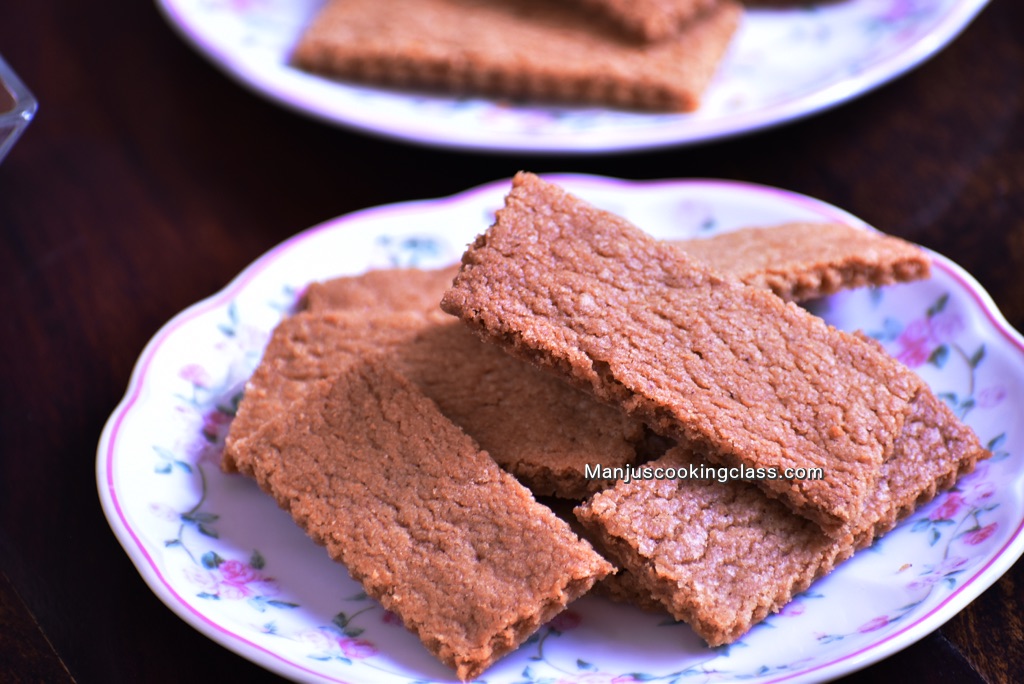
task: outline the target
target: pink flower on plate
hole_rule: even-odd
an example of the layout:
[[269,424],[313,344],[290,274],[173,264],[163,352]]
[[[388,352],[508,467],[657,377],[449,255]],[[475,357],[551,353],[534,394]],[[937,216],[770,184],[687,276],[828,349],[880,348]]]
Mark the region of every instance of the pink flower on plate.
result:
[[937,342],[952,340],[964,330],[965,326],[963,321],[959,315],[948,311],[944,311],[933,316],[929,321],[929,326],[932,339]]
[[928,342],[932,337],[929,319],[922,318],[909,322],[898,338],[899,342],[906,345],[919,345]]
[[221,583],[217,585],[217,596],[225,600],[236,601],[253,597],[256,593],[244,585],[240,585],[228,583]]
[[582,621],[581,615],[571,610],[565,610],[557,615],[549,621],[548,625],[554,630],[561,633],[574,629],[580,625]]
[[190,446],[190,451],[194,458],[196,464],[203,462],[210,464],[219,469],[222,462],[222,455],[224,446],[222,441],[212,441],[205,439],[202,441],[197,441]]
[[918,367],[927,362],[933,351],[931,344],[931,329],[927,319],[919,319],[907,325],[896,341],[900,348],[895,355],[898,360],[909,368]]
[[[267,595],[268,591],[272,586],[272,582],[267,579],[258,571],[247,564],[237,560],[226,560],[219,565],[217,569],[220,575],[219,592],[223,598],[234,599],[248,598],[257,595]],[[268,593],[277,593],[272,591]]]
[[954,313],[944,311],[927,318],[918,319],[909,323],[896,340],[899,350],[895,355],[897,359],[910,368],[918,367],[929,361],[936,348],[945,342],[954,338],[964,330],[964,323],[960,316]]
[[237,560],[225,560],[217,567],[224,581],[237,584],[244,584],[262,579],[262,577],[256,569],[247,564]]
[[805,605],[799,601],[795,600],[785,605],[778,613],[780,616],[793,617],[801,615],[805,612]]
[[212,379],[205,369],[196,364],[190,364],[179,370],[179,376],[197,387],[204,388],[208,388],[212,386]]
[[343,637],[338,640],[338,644],[344,656],[353,660],[359,660],[371,657],[377,654],[377,648],[370,642],[366,640],[357,638]]
[[989,481],[978,481],[968,486],[963,493],[963,499],[965,503],[971,506],[977,506],[986,502],[996,495],[997,489],[995,484]]
[[931,350],[924,346],[915,346],[913,347],[906,347],[896,354],[896,359],[904,365],[911,369],[919,367],[926,364],[931,354]]
[[247,351],[257,349],[262,349],[266,344],[268,336],[267,332],[252,326],[243,324],[239,324],[234,330],[233,336],[215,345],[215,348],[219,350],[226,349],[239,349]]
[[969,564],[969,559],[959,556],[956,556],[942,560],[942,562],[908,585],[908,589],[915,590],[924,588],[928,588],[949,576],[961,570]]
[[890,621],[888,617],[883,615],[876,617],[859,627],[857,631],[861,633],[867,633],[879,630],[888,625]]
[[203,418],[202,435],[209,441],[214,442],[219,440],[227,431],[233,417],[219,409],[216,409],[205,414]]
[[969,545],[979,545],[993,535],[999,525],[994,522],[983,527],[966,532],[963,536],[964,541]]
[[941,578],[934,574],[929,574],[910,582],[907,586],[908,589],[915,591],[922,589],[928,589],[938,582]]
[[195,566],[187,566],[184,570],[186,577],[191,583],[196,585],[206,593],[215,594],[218,586],[218,581],[211,572]]
[[301,632],[298,636],[299,640],[309,645],[317,651],[326,653],[332,651],[335,645],[334,639],[322,630],[308,630]]
[[1005,387],[999,385],[984,388],[977,393],[977,405],[982,408],[992,408],[1002,403],[1007,398],[1007,391]]
[[949,492],[941,504],[932,511],[929,516],[929,520],[934,521],[951,520],[957,514],[964,503],[963,499],[960,493],[956,492]]
[[168,505],[151,501],[149,508],[151,514],[160,519],[167,521],[178,522],[180,519],[180,514]]
[[962,569],[970,562],[966,557],[955,556],[944,560],[934,569],[934,574],[941,576],[945,576]]

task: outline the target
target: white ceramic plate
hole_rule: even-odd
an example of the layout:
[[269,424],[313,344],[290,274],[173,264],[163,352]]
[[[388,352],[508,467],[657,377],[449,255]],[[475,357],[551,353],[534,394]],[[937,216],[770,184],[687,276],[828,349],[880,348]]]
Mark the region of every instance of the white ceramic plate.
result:
[[[226,428],[242,385],[257,363],[269,333],[309,281],[389,266],[435,267],[457,261],[465,245],[488,226],[510,185],[501,181],[443,199],[390,205],[345,216],[298,234],[258,260],[220,292],[179,314],[156,335],[141,355],[125,397],[108,422],[98,448],[98,490],[111,527],[150,586],[170,608],[204,634],[254,662],[295,680],[404,683],[451,679],[452,674],[373,601],[248,478],[223,474],[217,466]],[[933,278],[917,283],[848,293],[822,300],[815,309],[839,327],[870,331],[946,398],[994,451],[994,458],[876,544],[849,561],[730,648],[707,649],[687,626],[595,597],[584,597],[517,651],[484,673],[487,683],[679,681],[815,681],[835,677],[886,657],[936,629],[997,579],[1024,551],[1024,437],[1016,408],[1024,402],[1024,339],[1011,329],[973,278],[937,254]],[[589,201],[623,215],[659,237],[684,237],[797,219],[861,222],[840,210],[808,198],[765,187],[718,181],[631,182],[587,176],[548,176]]]
[[842,103],[890,80],[928,59],[959,34],[989,0],[835,0],[815,6],[749,10],[730,52],[699,111],[689,114],[646,114],[596,108],[547,107],[476,98],[452,98],[358,86],[303,73],[286,64],[292,45],[324,0],[156,0],[170,24],[202,54],[242,84],[291,109],[332,123],[398,140],[448,148],[497,152],[584,153],[646,149],[706,141],[751,131],[797,119]]

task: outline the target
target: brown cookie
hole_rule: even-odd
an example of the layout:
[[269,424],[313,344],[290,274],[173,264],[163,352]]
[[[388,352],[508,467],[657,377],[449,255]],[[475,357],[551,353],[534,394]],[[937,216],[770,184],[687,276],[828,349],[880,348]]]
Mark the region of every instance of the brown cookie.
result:
[[606,22],[565,4],[548,0],[403,0],[331,0],[316,17],[297,43],[290,59],[299,68],[361,83],[505,98],[654,110],[689,111],[696,109],[739,24],[742,8],[732,0],[725,0],[670,39],[649,45],[626,39]]

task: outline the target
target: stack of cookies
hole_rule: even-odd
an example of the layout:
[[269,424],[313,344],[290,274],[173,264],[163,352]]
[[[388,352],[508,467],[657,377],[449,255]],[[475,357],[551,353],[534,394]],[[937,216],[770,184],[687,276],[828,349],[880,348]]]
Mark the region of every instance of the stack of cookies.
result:
[[[280,322],[247,389],[227,439],[223,468],[253,476],[302,527],[463,679],[474,678],[576,598],[592,590],[685,620],[711,645],[728,644],[965,473],[988,452],[921,380],[866,338],[837,331],[792,302],[845,288],[925,278],[931,264],[921,249],[897,239],[844,226],[794,223],[681,243],[658,242],[617,216],[601,211],[530,174],[519,174],[492,227],[469,247],[460,266],[435,271],[391,270],[310,285],[297,312]],[[763,476],[732,479],[616,479],[600,473],[642,466],[679,472],[707,464],[745,469]],[[818,469],[823,478],[778,477],[786,468]]]
[[[972,430],[960,422],[918,376],[886,354],[873,340],[836,330],[797,305],[715,269],[674,246],[653,239],[623,219],[593,207],[530,174],[519,174],[493,226],[471,245],[441,307],[515,355],[545,367],[678,443],[648,468],[688,472],[694,460],[737,469],[739,477],[724,479],[671,478],[622,481],[582,503],[574,512],[595,543],[630,577],[617,593],[659,605],[688,624],[711,645],[728,644],[879,535],[988,456]],[[821,474],[821,478],[776,477],[788,471]]]
[[368,84],[510,99],[666,111],[693,111],[697,106],[740,24],[742,9],[736,0],[433,0],[330,0],[300,38],[292,54],[292,63],[302,69]]

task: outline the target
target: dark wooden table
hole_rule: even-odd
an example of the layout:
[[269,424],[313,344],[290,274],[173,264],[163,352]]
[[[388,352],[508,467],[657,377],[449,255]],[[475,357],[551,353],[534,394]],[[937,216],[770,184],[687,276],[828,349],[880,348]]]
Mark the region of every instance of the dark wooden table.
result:
[[[541,172],[587,172],[627,178],[716,177],[775,185],[826,200],[881,228],[951,256],[981,281],[1015,328],[1024,330],[1024,6],[1015,0],[995,0],[949,48],[905,77],[836,110],[771,131],[715,144],[645,153],[574,158],[463,154],[395,144],[329,127],[283,110],[236,86],[188,48],[164,23],[150,2],[117,0],[102,4],[41,0],[6,3],[0,23],[0,51],[40,98],[40,114],[0,169],[0,398],[0,682],[143,682],[272,681],[276,677],[206,639],[171,613],[149,590],[112,534],[100,509],[93,470],[101,427],[125,391],[131,369],[147,340],[175,313],[220,289],[249,262],[295,232],[342,213],[387,202],[442,196],[525,169]],[[854,675],[849,680],[1008,682],[1024,678],[1024,563],[1020,563],[948,624],[899,654]]]

